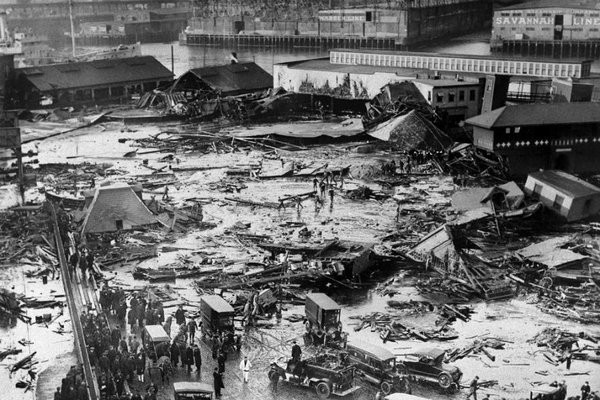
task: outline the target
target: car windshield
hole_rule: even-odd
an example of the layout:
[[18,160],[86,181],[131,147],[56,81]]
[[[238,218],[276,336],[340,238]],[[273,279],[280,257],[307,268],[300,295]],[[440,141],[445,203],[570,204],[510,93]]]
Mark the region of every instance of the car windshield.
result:
[[389,370],[394,368],[396,363],[394,358],[390,358],[392,359],[384,360],[382,362],[383,366],[385,370]]

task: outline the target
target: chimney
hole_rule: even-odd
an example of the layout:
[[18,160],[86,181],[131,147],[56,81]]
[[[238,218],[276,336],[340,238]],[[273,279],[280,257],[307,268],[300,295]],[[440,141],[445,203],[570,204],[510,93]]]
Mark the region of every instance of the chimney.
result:
[[5,42],[9,40],[8,33],[7,35],[8,31],[7,20],[6,21],[7,16],[6,12],[0,12],[0,41]]

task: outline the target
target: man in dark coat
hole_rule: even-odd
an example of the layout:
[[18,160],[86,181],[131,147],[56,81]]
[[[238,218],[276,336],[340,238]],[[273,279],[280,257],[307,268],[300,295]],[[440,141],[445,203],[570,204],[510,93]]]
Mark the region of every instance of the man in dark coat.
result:
[[300,361],[302,352],[301,348],[294,339],[292,349],[292,355],[291,353],[292,358],[296,363]]
[[224,386],[222,377],[221,373],[219,373],[217,368],[214,368],[213,377],[213,383],[215,395],[218,398],[222,397],[221,396],[221,389],[225,387]]
[[186,349],[186,359],[187,369],[188,373],[191,373],[191,368],[194,363],[194,357],[193,350],[191,346],[188,346]]
[[225,372],[225,365],[226,357],[224,352],[222,351],[221,350],[217,359],[218,363],[218,370],[221,374]]
[[185,322],[185,312],[182,305],[180,305],[176,311],[175,314],[175,319],[177,324],[180,325],[184,324]]
[[172,365],[174,368],[178,367],[180,356],[180,351],[179,347],[175,341],[171,344],[171,361]]
[[201,369],[202,362],[201,353],[199,347],[196,345],[194,345],[193,348],[193,355],[197,373],[200,373]]

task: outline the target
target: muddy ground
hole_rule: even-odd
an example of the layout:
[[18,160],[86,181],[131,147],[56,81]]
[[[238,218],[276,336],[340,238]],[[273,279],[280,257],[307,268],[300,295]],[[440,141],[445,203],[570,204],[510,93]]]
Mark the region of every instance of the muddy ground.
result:
[[[222,169],[176,173],[180,184],[168,187],[175,205],[190,197],[203,200],[205,220],[217,224],[216,228],[208,230],[192,230],[184,234],[169,234],[165,245],[190,249],[171,252],[160,252],[158,257],[106,271],[107,275],[115,275],[115,282],[127,287],[145,285],[145,281],[134,281],[130,273],[134,266],[153,267],[175,262],[181,257],[189,257],[195,249],[233,260],[246,261],[260,258],[261,254],[254,248],[243,246],[229,232],[239,221],[251,224],[248,232],[293,240],[298,230],[285,225],[290,221],[301,221],[318,237],[347,239],[375,243],[395,230],[396,203],[392,200],[378,201],[353,201],[336,194],[332,206],[329,200],[318,210],[312,200],[305,201],[301,210],[291,207],[284,210],[238,205],[223,200],[230,194],[211,189],[211,183],[217,183],[224,177],[225,169],[235,164],[246,164],[261,161],[277,164],[279,160],[266,160],[264,151],[254,150],[247,152],[216,154],[187,153],[175,155],[181,160],[178,166],[222,166]],[[565,376],[565,364],[556,367],[546,363],[536,347],[526,341],[548,325],[600,335],[600,328],[560,320],[539,311],[526,295],[511,300],[496,302],[473,302],[475,313],[470,321],[453,323],[461,338],[448,342],[401,341],[384,345],[397,354],[425,347],[451,348],[464,346],[478,337],[489,335],[510,341],[505,350],[490,350],[497,357],[494,363],[483,356],[470,356],[455,363],[464,373],[463,384],[467,384],[477,374],[482,380],[495,379],[500,383],[492,389],[482,389],[479,393],[506,398],[526,398],[534,382],[548,382],[566,379],[570,395],[575,395],[584,381],[589,380],[594,391],[600,383],[600,365],[585,361],[574,361],[570,372],[579,372],[585,375]],[[110,177],[112,181],[133,175],[150,174],[151,170],[142,166],[142,159],[148,159],[148,165],[157,169],[166,164],[159,161],[166,153],[156,153],[124,159],[123,154],[136,148],[132,140],[148,137],[172,126],[131,126],[132,132],[122,132],[124,126],[119,123],[105,123],[100,126],[83,129],[37,143],[40,163],[67,162],[75,164],[83,162],[109,163],[124,174]],[[228,360],[225,378],[224,399],[250,399],[279,398],[286,399],[317,398],[314,392],[281,384],[277,396],[272,393],[267,377],[268,364],[274,359],[287,359],[289,340],[300,337],[303,328],[301,324],[287,321],[285,315],[303,314],[303,307],[290,306],[284,311],[284,319],[269,329],[250,330],[241,352],[250,357],[254,365],[249,385],[242,384],[237,358]],[[414,287],[414,282],[421,272],[408,272],[399,267],[375,273],[373,284],[361,290],[330,288],[329,292],[343,307],[342,318],[352,336],[381,344],[378,334],[367,329],[354,333],[351,317],[375,311],[384,311],[389,297],[382,297],[375,289],[376,283],[396,274],[400,290],[393,300],[424,300]],[[345,188],[366,184],[378,190],[383,189],[365,179],[391,157],[384,153],[360,154],[354,151],[356,144],[333,145],[312,146],[307,150],[277,152],[287,162],[327,161],[331,166],[353,165]],[[245,180],[247,187],[234,196],[260,202],[277,202],[278,197],[312,191],[312,180],[282,178],[265,181]],[[449,178],[437,176],[420,177],[407,190],[423,189],[431,193],[427,197],[433,205],[442,197],[448,202],[453,186]],[[50,367],[67,364],[61,354],[68,353],[73,347],[68,335],[51,339],[56,352],[43,355]],[[430,386],[413,385],[413,394],[434,399],[466,397],[466,389],[450,396]],[[179,280],[172,285],[182,298],[193,304],[198,303],[199,295],[192,286],[192,280]],[[210,372],[216,364],[205,346],[203,370],[200,379],[212,382]],[[15,328],[2,331],[2,343],[26,335],[19,323]],[[350,398],[371,399],[375,391],[367,383]],[[37,388],[48,387],[59,377],[54,375],[39,378]],[[14,386],[6,375],[3,367],[0,377],[1,387]],[[38,187],[51,184],[49,177],[38,177]],[[38,399],[50,399],[50,392],[40,389]],[[29,198],[42,198],[38,189],[28,191]],[[166,386],[160,390],[161,398],[169,398],[170,390]],[[41,282],[26,282],[30,287],[41,290]],[[199,379],[194,373],[189,377],[181,372],[178,379]],[[269,132],[268,125],[252,129]],[[161,189],[154,193],[160,198]],[[128,139],[121,144],[118,139]]]

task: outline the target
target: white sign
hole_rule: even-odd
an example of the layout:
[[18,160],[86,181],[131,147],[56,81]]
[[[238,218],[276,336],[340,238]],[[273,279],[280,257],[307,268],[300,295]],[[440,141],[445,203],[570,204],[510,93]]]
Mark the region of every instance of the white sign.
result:
[[320,20],[326,22],[342,22],[340,21],[349,22],[364,22],[365,20],[365,16],[363,15],[323,15],[319,17]]
[[[496,25],[554,25],[554,17],[496,17],[494,23]],[[600,18],[582,17],[573,17],[570,25],[569,22],[569,18],[565,18],[565,25],[580,26],[600,26]]]

